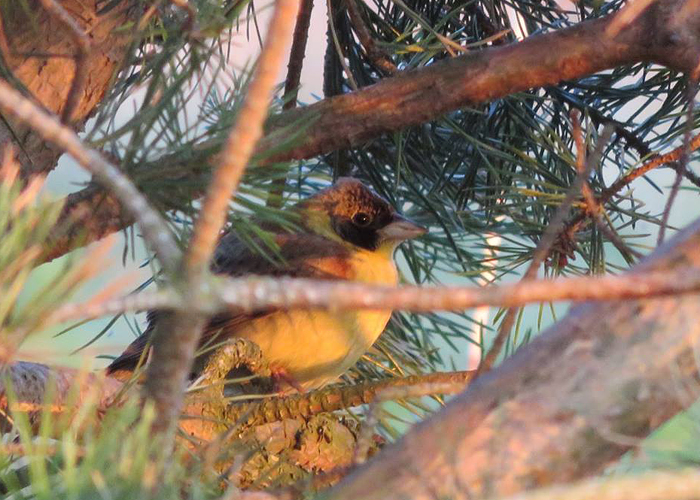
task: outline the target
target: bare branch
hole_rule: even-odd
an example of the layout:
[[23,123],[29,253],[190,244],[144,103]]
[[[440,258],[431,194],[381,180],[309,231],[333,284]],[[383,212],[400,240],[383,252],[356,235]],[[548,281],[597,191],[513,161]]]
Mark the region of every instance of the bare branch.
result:
[[647,298],[694,293],[700,290],[700,272],[693,271],[677,273],[644,271],[634,268],[631,272],[618,276],[586,277],[528,281],[510,284],[481,287],[461,287],[453,286],[431,287],[412,286],[390,287],[338,281],[255,277],[223,280],[218,286],[212,285],[211,302],[198,304],[185,303],[171,290],[145,292],[99,303],[92,302],[68,304],[58,308],[50,320],[55,323],[154,308],[170,310],[182,308],[188,311],[212,314],[225,310],[253,312],[270,308],[292,309],[297,308],[373,309],[377,308],[418,312],[454,311],[483,306],[515,307],[538,302],[578,301],[602,301]]
[[[520,280],[524,282],[532,280],[536,278],[539,268],[546,260],[553,245],[560,236],[565,226],[565,222],[573,203],[585,184],[586,180],[594,165],[598,160],[598,155],[593,155],[579,171],[577,176],[564,199],[552,217],[538,243],[528,267]],[[482,360],[477,370],[477,377],[491,369],[498,357],[512,329],[520,308],[509,308],[501,324],[491,347]],[[602,152],[603,148],[609,141],[612,131],[612,127],[606,127],[599,139],[598,150]]]
[[120,170],[106,160],[96,151],[85,147],[75,132],[60,123],[59,119],[45,111],[11,87],[7,82],[0,80],[0,108],[33,129],[46,140],[59,146],[74,158],[81,166],[94,175],[96,179],[114,194],[124,208],[137,222],[143,231],[144,239],[156,253],[164,268],[171,272],[175,272],[180,260],[180,252],[166,224],[160,215],[151,207],[146,199]]
[[[278,68],[284,56],[286,46],[291,35],[300,0],[277,0],[265,43],[244,102],[233,129],[219,158],[220,163],[209,186],[196,224],[185,261],[185,298],[193,304],[206,300],[206,281],[209,263],[225,221],[230,201],[237,188],[246,166],[262,133],[263,122],[267,116]],[[170,315],[160,322],[154,332],[154,349],[147,371],[145,392],[154,402],[160,417],[156,425],[155,430],[174,432],[183,399],[183,388],[193,362],[198,339],[206,322],[206,316],[188,310]]]

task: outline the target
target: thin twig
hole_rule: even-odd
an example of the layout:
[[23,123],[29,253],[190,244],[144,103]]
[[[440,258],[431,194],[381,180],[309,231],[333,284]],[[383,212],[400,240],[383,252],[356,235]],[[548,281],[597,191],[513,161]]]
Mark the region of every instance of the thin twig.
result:
[[284,57],[288,40],[291,36],[299,0],[277,0],[264,45],[247,94],[234,126],[220,155],[219,165],[208,188],[194,231],[185,263],[185,283],[180,285],[185,299],[192,305],[192,311],[181,311],[163,316],[154,331],[152,356],[147,367],[145,393],[154,402],[160,417],[154,424],[154,431],[174,435],[178,417],[184,400],[183,388],[193,362],[198,339],[206,323],[207,315],[196,312],[200,309],[199,303],[209,300],[207,289],[208,266],[226,218],[230,200],[235,192],[257,142],[262,135],[264,121],[267,116],[279,65]]
[[283,106],[285,110],[296,107],[297,99],[297,94],[299,89],[301,76],[308,38],[311,16],[313,8],[313,0],[301,0],[301,2],[296,20],[288,64],[288,69],[285,82],[284,97],[285,102]]
[[[598,199],[598,203],[602,205],[606,204],[614,196],[625,187],[638,178],[659,167],[667,164],[677,162],[682,156],[686,146],[682,145],[666,154],[656,156],[641,166],[633,170],[616,181],[610,186],[602,192]],[[575,233],[579,231],[585,222],[588,214],[584,211],[567,223],[562,235],[567,239],[573,240]],[[700,133],[693,137],[689,144],[688,149],[690,153],[700,147]]]
[[[483,306],[515,307],[537,302],[617,300],[647,298],[698,292],[700,288],[700,272],[635,272],[614,276],[562,278],[553,280],[535,280],[502,285],[460,287],[455,286],[426,287],[409,285],[398,287],[371,285],[353,282],[283,278],[255,277],[225,280],[220,289],[219,304],[212,303],[198,310],[202,313],[211,314],[228,310],[235,312],[251,312],[273,308],[286,309],[298,308],[307,309],[332,307],[337,310],[362,309],[386,309],[422,312],[463,310]],[[51,317],[53,323],[97,317],[152,308],[170,310],[182,308],[194,313],[193,304],[185,304],[176,293],[168,289],[161,291],[147,291],[117,299],[111,299],[101,303],[72,303],[59,307]]]
[[677,196],[683,176],[683,173],[687,171],[687,166],[689,157],[691,136],[693,128],[694,119],[695,99],[697,92],[697,81],[689,79],[687,91],[687,106],[686,119],[683,142],[683,150],[676,171],[676,175],[664,209],[658,236],[657,244],[661,244],[664,239],[667,226],[673,204]]
[[[298,98],[298,94],[300,87],[301,76],[308,38],[311,16],[313,8],[313,0],[301,0],[300,6],[297,15],[292,41],[285,84],[283,100],[283,110],[288,110],[296,107]],[[282,200],[286,183],[286,177],[281,177],[272,181],[267,200],[267,206],[274,208],[280,208],[282,204]]]
[[46,140],[55,144],[72,156],[82,167],[93,174],[97,181],[114,194],[126,211],[141,227],[145,241],[156,253],[164,269],[169,272],[175,272],[179,265],[181,254],[167,225],[158,212],[151,207],[147,200],[120,170],[102,157],[97,151],[87,148],[73,131],[60,123],[55,115],[50,114],[23,96],[4,81],[0,80],[0,108],[34,130]]
[[353,29],[357,34],[359,40],[367,56],[372,63],[387,75],[394,75],[398,70],[396,66],[391,60],[387,53],[378,47],[368,28],[360,11],[358,4],[359,0],[347,0],[345,4],[349,14]]
[[[633,261],[632,256],[640,258],[641,254],[629,248],[622,240],[612,227],[608,226],[602,214],[604,209],[597,201],[587,179],[585,179],[582,188],[582,194],[585,202],[586,208],[598,228],[609,241],[611,241],[618,250],[628,261]],[[572,131],[577,152],[577,157],[576,165],[579,173],[583,172],[586,167],[586,150],[585,143],[580,123],[580,112],[575,109],[571,111]],[[616,132],[619,129],[615,127]]]
[[[546,259],[553,245],[559,237],[564,227],[569,211],[593,167],[597,162],[600,153],[608,142],[612,132],[612,127],[605,126],[599,138],[596,153],[589,158],[584,169],[579,171],[577,176],[567,194],[550,221],[533,253],[532,259],[527,269],[523,275],[520,281],[529,281],[535,279],[540,266]],[[519,311],[518,307],[510,307],[506,313],[491,347],[477,369],[476,378],[491,369],[498,357],[511,331]]]
[[225,221],[229,204],[258,141],[262,135],[264,121],[267,116],[269,103],[275,86],[278,69],[282,61],[293,28],[293,24],[299,4],[299,0],[278,0],[263,48],[246,97],[233,128],[220,155],[220,163],[209,186],[194,232],[187,257],[186,267],[190,273],[201,274],[206,270]]
[[54,0],[41,0],[42,5],[49,14],[66,27],[74,41],[76,48],[76,53],[74,57],[75,68],[72,81],[66,99],[61,117],[62,124],[71,124],[73,113],[84,90],[87,80],[87,69],[86,62],[91,50],[90,39],[78,25],[70,14],[60,5]]
[[677,164],[671,166],[690,182],[696,186],[696,187],[700,187],[700,177],[686,167],[685,169],[681,169],[679,165]]
[[332,0],[327,0],[327,12],[329,27],[329,32],[339,61],[346,75],[348,83],[353,91],[357,91],[359,88],[349,67],[345,59],[345,56],[342,47],[338,38],[334,19],[335,13],[333,9]]

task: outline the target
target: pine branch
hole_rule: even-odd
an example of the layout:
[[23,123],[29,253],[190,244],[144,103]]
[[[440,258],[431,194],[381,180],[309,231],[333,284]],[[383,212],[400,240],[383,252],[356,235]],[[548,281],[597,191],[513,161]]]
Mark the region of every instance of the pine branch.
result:
[[[260,58],[241,110],[219,158],[219,164],[210,183],[193,233],[185,260],[184,279],[185,296],[192,305],[207,299],[202,297],[208,277],[208,267],[227,215],[231,198],[235,192],[248,162],[262,133],[263,122],[267,115],[278,68],[283,58],[287,42],[291,35],[300,0],[277,0],[274,12]],[[183,401],[183,387],[191,369],[199,336],[206,323],[206,315],[196,313],[196,304],[192,310],[177,312],[166,316],[157,326],[154,332],[154,351],[147,369],[145,388],[146,395],[154,402],[160,417],[155,424],[155,431],[174,432]]]
[[[605,35],[614,15],[544,34],[531,36],[519,43],[488,48],[445,60],[383,80],[359,91],[333,97],[303,108],[289,110],[271,118],[268,123],[266,136],[260,141],[257,152],[264,158],[256,164],[261,166],[275,162],[307,158],[341,149],[358,146],[382,134],[396,132],[410,126],[427,122],[466,105],[490,101],[519,91],[555,84],[563,80],[579,78],[607,69],[637,62],[656,62],[680,70],[696,66],[688,58],[698,44],[693,17],[681,20],[672,19],[681,0],[659,0],[614,39]],[[216,145],[206,144],[184,162],[179,155],[163,158],[157,162],[158,174],[168,179],[174,171],[183,182],[187,182],[187,171],[215,162]],[[88,232],[79,244],[85,244],[110,231],[115,231],[130,225],[130,220],[119,215],[116,204],[109,200],[103,206],[91,205],[91,211],[98,219],[109,221],[111,225],[92,234]],[[78,193],[66,206],[66,215],[79,205],[85,209],[87,197]],[[672,23],[685,22],[684,28],[668,32]],[[165,211],[179,209],[178,204],[164,206]],[[677,42],[671,46],[664,41],[672,38]],[[144,173],[154,165],[141,166]],[[76,245],[64,244],[62,248],[70,248]],[[138,168],[133,173],[138,178],[140,172]],[[283,144],[292,144],[286,148],[279,148]]]
[[146,199],[120,170],[106,160],[96,151],[86,148],[75,132],[61,124],[59,120],[23,96],[4,81],[0,81],[0,107],[8,114],[27,125],[46,140],[55,144],[71,155],[81,166],[94,175],[97,180],[113,193],[130,216],[137,221],[143,232],[145,240],[157,254],[160,261],[166,270],[175,273],[180,259],[180,252],[167,226],[159,214],[151,207]]
[[[586,304],[573,308],[568,315],[467,389],[397,443],[384,449],[381,454],[326,494],[330,499],[429,499],[458,496],[467,488],[473,498],[511,495],[530,489],[574,480],[595,475],[687,405],[694,403],[694,398],[678,398],[678,385],[700,380],[695,356],[700,325],[697,321],[698,294],[682,298]],[[669,241],[641,266],[646,270],[690,272],[698,267],[700,252],[700,220]]]

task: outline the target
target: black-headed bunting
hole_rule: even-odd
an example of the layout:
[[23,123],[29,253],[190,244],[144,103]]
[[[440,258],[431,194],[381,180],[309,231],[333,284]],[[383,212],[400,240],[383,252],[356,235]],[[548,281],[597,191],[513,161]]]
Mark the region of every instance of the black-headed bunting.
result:
[[[300,216],[302,231],[294,234],[280,232],[274,234],[284,263],[276,266],[267,259],[254,253],[233,233],[223,236],[218,244],[212,266],[213,272],[233,276],[253,274],[310,278],[348,280],[372,284],[397,285],[398,275],[393,256],[400,242],[423,235],[426,230],[400,215],[385,201],[358,180],[343,177],[332,186],[299,203],[293,208]],[[391,315],[391,310],[329,311],[324,310],[271,310],[253,314],[222,313],[212,318],[202,335],[200,347],[218,344],[231,338],[244,338],[255,342],[279,379],[298,389],[315,389],[335,380],[354,364],[371,346],[383,331]],[[151,311],[148,315],[148,328],[106,369],[113,377],[127,378],[147,356],[142,356],[160,313]],[[197,366],[201,367],[206,353],[198,359]]]

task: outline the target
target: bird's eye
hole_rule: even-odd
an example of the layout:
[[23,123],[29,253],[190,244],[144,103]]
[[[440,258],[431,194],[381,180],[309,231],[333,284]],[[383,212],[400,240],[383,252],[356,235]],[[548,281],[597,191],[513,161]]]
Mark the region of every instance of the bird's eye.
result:
[[367,213],[361,212],[357,212],[353,217],[353,223],[357,225],[358,226],[363,227],[367,226],[370,222],[370,217]]

